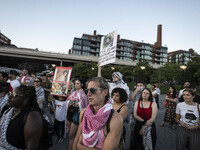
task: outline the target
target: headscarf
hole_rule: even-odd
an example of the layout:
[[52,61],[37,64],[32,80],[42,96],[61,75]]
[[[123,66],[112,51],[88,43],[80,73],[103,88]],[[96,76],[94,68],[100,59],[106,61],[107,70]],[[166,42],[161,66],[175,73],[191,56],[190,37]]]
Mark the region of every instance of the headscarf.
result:
[[[117,84],[124,84],[124,82],[122,78],[123,78],[123,75],[119,72],[114,72],[112,75],[112,77],[113,81]],[[117,81],[114,77],[114,75],[116,75],[118,79]]]

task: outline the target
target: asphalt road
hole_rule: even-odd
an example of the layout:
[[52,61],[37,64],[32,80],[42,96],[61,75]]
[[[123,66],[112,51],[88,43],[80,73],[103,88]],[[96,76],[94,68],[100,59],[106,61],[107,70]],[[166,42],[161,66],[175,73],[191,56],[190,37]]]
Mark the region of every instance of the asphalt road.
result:
[[[157,139],[156,150],[175,150],[176,140],[176,130],[172,130],[167,124],[163,127],[161,127],[159,126],[162,121],[165,112],[165,108],[162,105],[164,101],[165,95],[160,95],[159,101],[160,107],[159,111],[158,109],[158,114],[156,120],[157,137]],[[53,137],[54,143],[53,147],[49,149],[52,150],[68,150],[68,138],[64,139],[63,143],[56,143],[55,141],[55,137]],[[129,150],[130,141],[129,139],[131,131],[131,128],[133,128],[134,124],[129,122],[124,124],[126,128],[127,132],[126,133],[125,150]],[[130,113],[132,109],[131,103],[128,104],[129,108]],[[68,136],[69,135],[65,136],[68,137]]]

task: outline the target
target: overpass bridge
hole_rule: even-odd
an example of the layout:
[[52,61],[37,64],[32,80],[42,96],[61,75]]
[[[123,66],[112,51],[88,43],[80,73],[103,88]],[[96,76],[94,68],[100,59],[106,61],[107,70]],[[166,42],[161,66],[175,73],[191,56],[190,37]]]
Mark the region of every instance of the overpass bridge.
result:
[[[20,48],[0,47],[0,66],[1,66],[7,63],[11,63],[16,64],[20,62],[30,62],[48,64],[55,64],[59,66],[72,66],[75,64],[73,63],[82,62],[88,63],[93,62],[98,62],[98,57],[93,57],[78,55],[69,54],[59,53],[49,52],[34,50],[36,49]],[[128,66],[136,66],[136,62],[117,60],[116,61],[113,65]],[[159,65],[155,65],[155,64],[151,66],[155,69],[156,69],[162,66]]]

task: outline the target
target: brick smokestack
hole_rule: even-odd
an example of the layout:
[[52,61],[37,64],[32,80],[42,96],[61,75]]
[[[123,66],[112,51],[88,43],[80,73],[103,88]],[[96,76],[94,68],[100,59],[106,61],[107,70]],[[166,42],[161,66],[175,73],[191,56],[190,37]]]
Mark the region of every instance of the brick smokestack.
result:
[[157,36],[157,45],[155,46],[160,47],[162,46],[162,25],[160,25],[162,24],[158,25]]
[[117,41],[120,41],[120,35],[117,35]]
[[97,31],[95,30],[94,29],[93,35],[96,36]]

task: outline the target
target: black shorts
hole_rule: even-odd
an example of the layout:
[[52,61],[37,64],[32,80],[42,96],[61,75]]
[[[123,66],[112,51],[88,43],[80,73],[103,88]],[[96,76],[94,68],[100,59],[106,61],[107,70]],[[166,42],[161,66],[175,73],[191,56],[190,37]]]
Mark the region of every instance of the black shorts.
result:
[[67,118],[68,121],[73,122],[73,117],[77,111],[78,113],[79,111],[79,107],[75,107],[71,105],[71,106],[68,107]]

